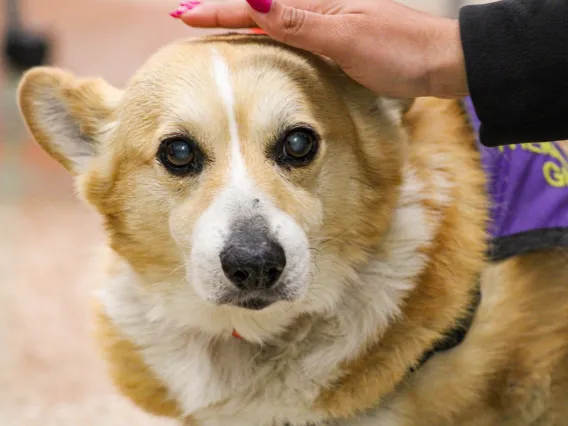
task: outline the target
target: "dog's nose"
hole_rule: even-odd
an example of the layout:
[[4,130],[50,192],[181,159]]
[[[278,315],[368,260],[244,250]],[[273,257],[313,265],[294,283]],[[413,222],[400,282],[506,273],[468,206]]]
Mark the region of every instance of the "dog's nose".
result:
[[227,278],[241,290],[266,290],[272,288],[278,281],[286,265],[286,258],[284,250],[281,245],[264,232],[242,230],[233,233],[220,255],[222,268]]

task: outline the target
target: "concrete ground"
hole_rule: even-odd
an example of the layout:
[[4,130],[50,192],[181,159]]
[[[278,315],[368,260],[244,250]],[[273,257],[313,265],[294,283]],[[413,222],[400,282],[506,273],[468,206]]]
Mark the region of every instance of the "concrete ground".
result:
[[[89,299],[95,284],[89,269],[93,248],[103,239],[98,217],[74,198],[70,177],[31,142],[21,122],[14,102],[16,78],[0,70],[2,89],[0,119],[0,426],[165,426],[172,423],[143,414],[117,394],[108,380],[91,336]],[[198,34],[171,19],[168,14],[178,3],[173,0],[23,0],[26,24],[49,30],[55,42],[54,63],[83,75],[100,75],[120,86],[152,51],[171,40]],[[441,14],[452,13],[450,0],[405,0],[409,4]]]

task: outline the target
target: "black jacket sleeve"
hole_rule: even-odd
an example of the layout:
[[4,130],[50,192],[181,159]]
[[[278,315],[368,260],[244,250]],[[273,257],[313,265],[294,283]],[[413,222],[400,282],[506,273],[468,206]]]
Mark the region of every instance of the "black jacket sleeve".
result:
[[487,146],[492,146],[528,142],[541,142],[568,139],[568,0],[503,0],[492,3],[466,6],[461,9],[459,18],[470,94],[477,113],[482,123],[480,131],[481,142]]

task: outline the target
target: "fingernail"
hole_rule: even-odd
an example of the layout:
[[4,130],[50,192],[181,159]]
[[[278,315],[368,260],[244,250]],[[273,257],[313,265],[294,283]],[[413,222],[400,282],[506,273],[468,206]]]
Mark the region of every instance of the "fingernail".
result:
[[174,18],[179,18],[187,12],[191,10],[202,3],[195,1],[186,1],[181,3],[180,2],[180,7],[179,7],[174,11],[170,13],[170,16]]
[[255,10],[261,13],[267,13],[270,11],[272,4],[272,0],[247,0],[247,3]]

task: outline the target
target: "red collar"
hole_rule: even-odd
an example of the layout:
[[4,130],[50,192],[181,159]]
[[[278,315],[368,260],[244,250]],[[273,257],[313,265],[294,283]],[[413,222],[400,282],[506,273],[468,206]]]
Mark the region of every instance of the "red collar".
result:
[[243,337],[234,329],[233,328],[232,335],[232,336],[240,340],[243,340]]

